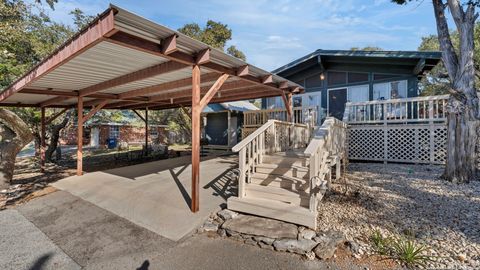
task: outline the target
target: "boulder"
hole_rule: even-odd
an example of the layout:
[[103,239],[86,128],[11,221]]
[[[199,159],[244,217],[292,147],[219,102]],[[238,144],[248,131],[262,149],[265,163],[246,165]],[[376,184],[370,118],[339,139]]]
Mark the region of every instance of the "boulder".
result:
[[266,244],[263,242],[258,242],[258,244],[261,248],[270,250],[274,250],[274,247],[271,245]]
[[225,209],[218,212],[217,215],[225,221],[231,219],[232,219],[238,216],[238,213],[235,212],[227,209]]
[[276,239],[290,238],[291,239],[297,239],[297,226],[295,225],[279,221],[260,217],[245,215],[241,215],[236,218],[230,219],[225,222],[222,227],[228,231],[232,231],[244,234],[247,234],[257,236],[261,236]]
[[306,239],[297,240],[295,239],[282,239],[280,240],[276,240],[273,244],[276,250],[279,251],[287,251],[299,254],[306,254],[306,253],[311,251],[317,244],[315,241]]
[[203,231],[208,232],[217,232],[218,228],[218,225],[213,222],[209,221],[207,221],[203,226]]
[[301,239],[305,239],[312,240],[312,238],[316,237],[316,232],[312,230],[308,229],[304,229],[306,230],[302,230],[299,234],[298,237],[299,241]]
[[333,257],[338,246],[344,243],[345,242],[345,238],[343,234],[339,232],[329,232],[326,236],[319,238],[321,239],[320,241],[314,250],[315,253],[317,257],[323,260],[325,260],[329,259]]
[[262,242],[268,245],[272,245],[275,240],[276,239],[265,237],[255,236],[254,239],[255,240],[258,242]]

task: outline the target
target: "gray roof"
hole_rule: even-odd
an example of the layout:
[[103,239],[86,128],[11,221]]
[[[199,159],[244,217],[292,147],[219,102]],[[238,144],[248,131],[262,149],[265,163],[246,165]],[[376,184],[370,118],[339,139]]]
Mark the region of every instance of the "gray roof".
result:
[[402,59],[424,59],[441,60],[442,55],[440,51],[374,51],[352,50],[325,50],[319,49],[309,54],[291,62],[272,71],[272,73],[277,74],[281,73],[287,70],[305,62],[310,59],[324,56],[335,57],[345,57],[368,58],[379,58]]
[[259,110],[259,108],[255,106],[255,105],[248,101],[236,101],[232,102],[227,102],[221,103],[209,104],[204,108],[203,113],[219,112],[224,111],[239,111],[241,112],[255,110]]

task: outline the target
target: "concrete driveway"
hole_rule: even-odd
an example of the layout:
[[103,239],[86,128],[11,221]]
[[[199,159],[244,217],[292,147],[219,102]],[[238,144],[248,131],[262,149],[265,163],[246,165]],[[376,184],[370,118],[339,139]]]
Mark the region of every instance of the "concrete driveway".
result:
[[[266,250],[225,239],[208,237],[204,235],[194,235],[177,242],[172,241],[64,191],[59,191],[33,200],[12,210],[0,211],[0,250],[0,269],[133,269],[213,269],[339,269],[338,265],[329,262],[307,261],[296,255]],[[348,266],[347,269],[363,269],[362,267]]]
[[178,241],[199,227],[208,217],[213,212],[220,209],[228,197],[234,193],[235,170],[237,163],[235,157],[206,157],[200,164],[200,211],[196,213],[190,212],[191,173],[190,156],[176,158],[157,161],[103,171],[88,173],[80,177],[74,176],[58,181],[52,185],[57,188],[66,191],[98,206],[143,227],[171,240]]

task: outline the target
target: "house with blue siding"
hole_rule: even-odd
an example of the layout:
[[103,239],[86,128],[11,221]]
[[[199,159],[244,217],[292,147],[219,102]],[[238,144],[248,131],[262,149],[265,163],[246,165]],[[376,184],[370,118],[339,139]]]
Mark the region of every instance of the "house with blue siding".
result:
[[[355,102],[413,97],[418,96],[419,92],[418,81],[429,71],[441,61],[441,52],[405,51],[371,51],[349,50],[318,50],[310,54],[300,58],[273,71],[273,73],[295,82],[305,87],[304,93],[293,96],[293,107],[315,108],[318,114],[319,121],[326,116],[333,116],[342,120],[346,102]],[[282,97],[262,98],[262,109],[284,108]]]

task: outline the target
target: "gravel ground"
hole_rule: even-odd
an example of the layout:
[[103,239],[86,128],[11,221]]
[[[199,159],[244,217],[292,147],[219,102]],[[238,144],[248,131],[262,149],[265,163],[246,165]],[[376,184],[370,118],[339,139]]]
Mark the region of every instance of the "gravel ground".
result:
[[351,163],[347,171],[347,184],[342,179],[333,185],[333,189],[323,200],[319,208],[319,230],[327,230],[332,229],[342,231],[346,234],[348,239],[353,240],[359,244],[360,248],[359,254],[365,256],[373,252],[369,239],[373,231],[378,229],[385,235],[397,235],[414,234],[417,242],[427,246],[429,255],[435,256],[435,262],[431,263],[427,268],[470,269],[480,269],[480,181],[461,185],[454,184],[438,179],[442,172],[442,166],[363,163]]

